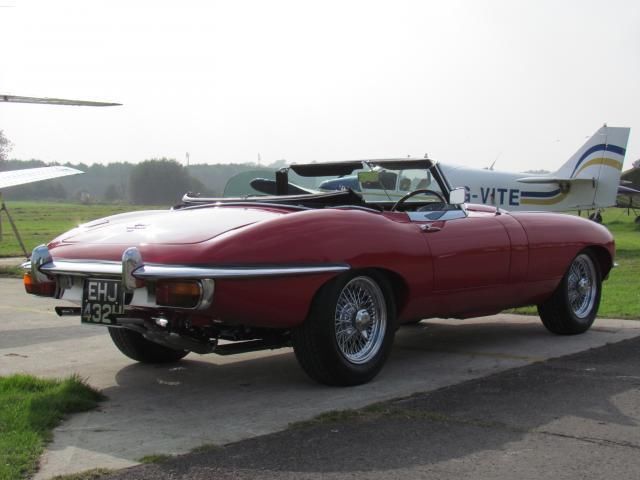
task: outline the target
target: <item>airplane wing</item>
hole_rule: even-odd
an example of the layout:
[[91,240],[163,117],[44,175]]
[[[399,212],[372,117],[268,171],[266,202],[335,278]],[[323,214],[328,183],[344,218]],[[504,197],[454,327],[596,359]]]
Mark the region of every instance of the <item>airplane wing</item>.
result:
[[0,189],[46,180],[66,176],[85,173],[73,168],[62,166],[53,166],[51,167],[47,167],[24,169],[0,172]]
[[0,94],[0,102],[19,103],[46,104],[81,106],[96,106],[100,107],[105,106],[119,106],[122,105],[118,103],[75,100],[54,98],[38,97],[31,97],[8,95]]
[[640,196],[640,190],[635,189],[630,187],[622,186],[624,185],[619,185],[618,190],[618,194],[621,195],[636,196]]
[[640,190],[633,188],[621,185],[619,185],[616,206],[623,208],[640,208]]

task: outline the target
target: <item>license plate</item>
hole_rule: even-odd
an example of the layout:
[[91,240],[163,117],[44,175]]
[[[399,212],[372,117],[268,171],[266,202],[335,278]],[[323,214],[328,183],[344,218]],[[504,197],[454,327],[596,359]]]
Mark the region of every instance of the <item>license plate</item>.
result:
[[121,282],[117,280],[95,279],[86,279],[84,283],[82,303],[82,312],[81,319],[82,323],[103,324],[116,324],[114,315],[120,315],[124,313],[124,296]]

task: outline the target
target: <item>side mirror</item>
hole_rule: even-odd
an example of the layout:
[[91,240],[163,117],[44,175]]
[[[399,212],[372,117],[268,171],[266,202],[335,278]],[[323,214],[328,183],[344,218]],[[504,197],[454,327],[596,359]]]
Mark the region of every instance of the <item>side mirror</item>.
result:
[[453,189],[450,193],[449,198],[449,203],[453,205],[459,205],[465,203],[466,196],[466,192],[465,188],[461,187]]

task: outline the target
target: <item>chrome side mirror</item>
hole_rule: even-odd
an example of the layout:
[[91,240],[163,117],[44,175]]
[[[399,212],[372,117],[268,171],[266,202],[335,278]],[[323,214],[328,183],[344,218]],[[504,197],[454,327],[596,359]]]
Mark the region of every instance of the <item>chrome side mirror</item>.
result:
[[449,203],[453,205],[460,205],[465,203],[466,195],[466,191],[464,187],[460,187],[454,189],[450,191],[449,198]]

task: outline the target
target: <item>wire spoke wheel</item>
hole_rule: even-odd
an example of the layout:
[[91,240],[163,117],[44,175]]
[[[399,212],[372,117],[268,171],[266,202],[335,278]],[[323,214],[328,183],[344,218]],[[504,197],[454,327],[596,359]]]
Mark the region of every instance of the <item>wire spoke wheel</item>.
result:
[[602,280],[601,267],[593,253],[584,250],[576,256],[569,266],[562,280],[550,298],[538,305],[538,309],[542,322],[548,330],[556,334],[569,335],[582,333],[589,329],[595,320],[600,302],[602,287]]
[[584,318],[590,314],[595,303],[597,286],[596,285],[596,272],[593,262],[585,255],[579,255],[573,262],[570,269],[567,284],[567,289],[569,304],[574,315],[579,318]]
[[323,285],[315,297],[307,319],[292,332],[292,342],[296,356],[301,366],[310,377],[322,383],[342,386],[363,384],[375,377],[382,368],[392,348],[395,333],[396,317],[395,300],[391,286],[387,278],[379,272],[368,270],[362,270],[357,272],[348,272]]
[[387,309],[384,296],[381,289],[374,281],[367,277],[355,277],[344,286],[337,300],[334,318],[335,338],[340,352],[349,362],[357,365],[367,363],[378,353],[382,346],[387,328]]

